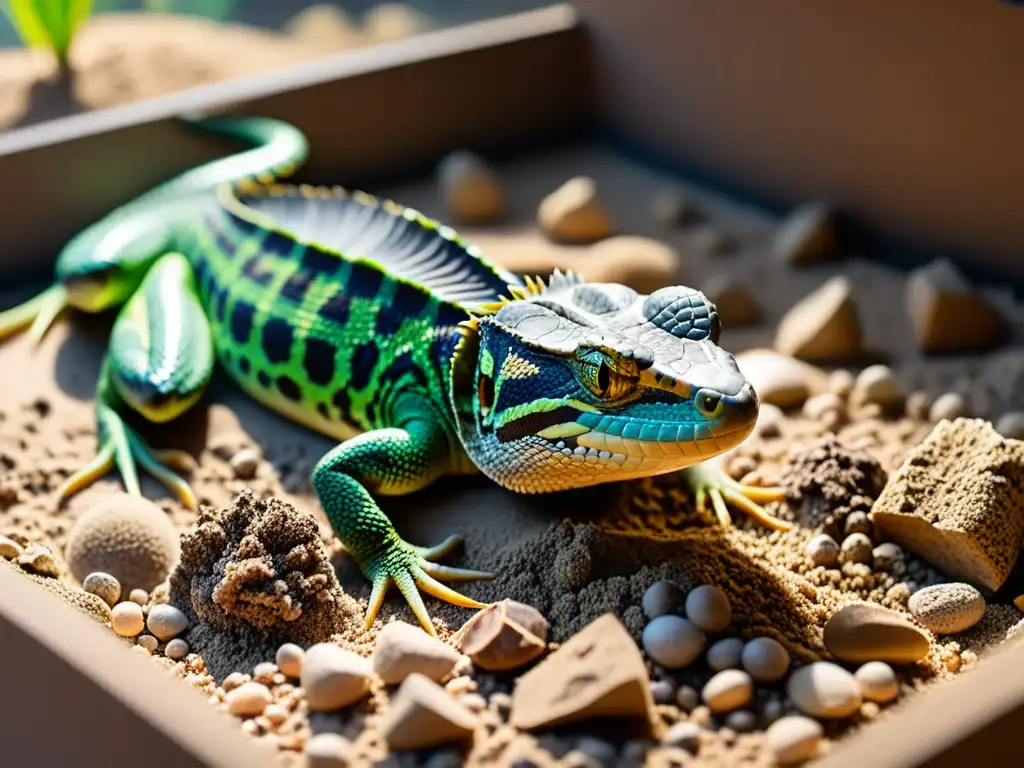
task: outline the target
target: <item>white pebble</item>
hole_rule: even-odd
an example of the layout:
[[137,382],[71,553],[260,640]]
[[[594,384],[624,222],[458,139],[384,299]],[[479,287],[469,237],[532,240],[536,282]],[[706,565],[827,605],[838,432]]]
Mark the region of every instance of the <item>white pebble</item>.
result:
[[108,574],[100,572],[95,572],[87,576],[83,582],[83,588],[86,592],[96,595],[105,601],[110,607],[114,607],[117,603],[121,594],[121,586],[116,578]]
[[668,669],[677,669],[687,666],[697,659],[705,647],[706,639],[703,633],[691,622],[684,618],[672,615],[663,615],[649,622],[642,632],[642,645],[648,656],[657,664]]
[[729,624],[732,617],[730,601],[724,591],[714,585],[703,585],[694,589],[688,594],[685,606],[687,617],[700,629],[709,632],[717,632],[725,629]]
[[872,560],[874,569],[881,571],[892,571],[903,559],[903,551],[899,546],[893,542],[885,542],[875,547],[872,553]]
[[768,637],[758,637],[747,642],[743,648],[742,655],[742,666],[752,677],[757,683],[772,683],[782,679],[789,670],[790,658],[788,651],[777,641]]
[[862,370],[856,378],[852,398],[855,402],[864,403],[871,403],[888,406],[903,402],[905,396],[903,387],[898,377],[888,366],[878,364],[869,366]]
[[153,653],[157,650],[158,644],[158,639],[151,635],[145,634],[139,636],[136,641],[137,645],[143,647],[148,653]]
[[281,672],[288,677],[294,678],[298,678],[301,674],[305,651],[299,645],[292,643],[284,643],[278,650],[276,654],[276,663]]
[[914,593],[908,601],[908,608],[914,617],[936,634],[953,634],[965,631],[978,623],[984,615],[986,604],[984,596],[974,587],[966,583],[950,582],[926,587]]
[[241,717],[254,717],[262,714],[267,706],[273,701],[270,691],[265,685],[255,682],[247,682],[227,693],[225,700],[230,714]]
[[314,645],[305,653],[300,680],[305,693],[309,709],[313,711],[330,711],[349,706],[364,697],[369,690],[371,681],[374,676],[371,660],[331,643],[319,643]]
[[1024,440],[1024,411],[1013,411],[1002,414],[996,423],[995,428],[998,433],[1004,437],[1012,439]]
[[963,396],[955,392],[948,392],[939,396],[932,404],[929,413],[929,419],[933,424],[943,420],[954,420],[960,417],[965,417],[968,413],[968,409]]
[[663,742],[666,746],[675,747],[694,753],[698,751],[703,733],[703,729],[696,723],[688,721],[681,721],[672,726],[664,735]]
[[793,672],[787,683],[787,693],[793,704],[805,714],[816,718],[843,718],[851,716],[859,711],[862,701],[859,685],[851,673],[831,662],[820,661],[812,663]]
[[130,591],[128,598],[128,600],[141,606],[144,606],[148,604],[150,598],[149,594],[146,590],[139,588],[135,588]]
[[111,612],[111,622],[114,632],[123,637],[135,637],[141,633],[145,626],[145,620],[141,606],[133,602],[123,602],[116,605]]
[[863,664],[854,674],[863,696],[867,700],[882,704],[889,703],[898,697],[900,688],[898,680],[892,668],[884,662],[874,661]]
[[706,660],[711,669],[718,671],[729,669],[736,669],[740,667],[744,644],[743,640],[733,637],[718,640],[709,647],[706,654]]
[[822,725],[813,719],[801,716],[787,716],[776,721],[766,730],[766,746],[778,765],[792,765],[804,762],[817,756],[824,731]]
[[859,563],[866,564],[870,562],[873,548],[871,540],[864,533],[853,533],[845,538],[841,546],[841,558],[843,562]]
[[181,634],[188,626],[188,620],[185,614],[177,608],[168,604],[157,604],[152,607],[147,618],[147,626],[150,632],[160,640],[166,642]]
[[702,697],[705,703],[713,713],[727,712],[744,706],[750,702],[753,696],[754,684],[749,674],[741,670],[730,669],[719,672],[708,681],[702,690]]
[[808,543],[805,552],[815,565],[829,568],[837,564],[840,552],[840,546],[832,537],[826,534],[820,534],[811,539]]
[[183,659],[188,655],[190,649],[187,643],[178,637],[169,641],[166,645],[164,651],[166,657],[176,661]]
[[259,464],[260,456],[255,450],[248,448],[239,451],[232,456],[229,463],[235,475],[238,479],[249,480],[255,477]]
[[316,734],[310,737],[306,745],[305,752],[308,768],[346,768],[350,764],[351,746],[349,740],[339,734],[326,732]]

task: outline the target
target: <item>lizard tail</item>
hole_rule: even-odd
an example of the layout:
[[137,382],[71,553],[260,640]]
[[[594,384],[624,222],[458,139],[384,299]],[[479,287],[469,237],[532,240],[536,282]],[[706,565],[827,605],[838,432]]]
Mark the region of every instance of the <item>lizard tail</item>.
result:
[[0,340],[10,336],[29,325],[29,338],[33,344],[37,344],[43,337],[56,318],[67,305],[67,292],[61,284],[54,284],[43,292],[23,303],[0,313]]

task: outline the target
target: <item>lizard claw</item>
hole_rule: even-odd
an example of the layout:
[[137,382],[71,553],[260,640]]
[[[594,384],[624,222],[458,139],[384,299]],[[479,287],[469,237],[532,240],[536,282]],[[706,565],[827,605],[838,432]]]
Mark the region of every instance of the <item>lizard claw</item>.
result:
[[778,519],[767,512],[760,504],[775,501],[781,501],[785,496],[785,491],[780,487],[765,487],[746,485],[734,480],[717,466],[696,465],[683,471],[695,494],[698,511],[706,515],[709,498],[717,520],[726,528],[733,523],[728,508],[729,503],[767,527],[779,531],[788,531],[793,527],[792,523]]
[[436,546],[429,548],[415,547],[400,541],[393,543],[387,553],[373,561],[366,570],[373,584],[363,630],[369,630],[378,615],[388,588],[393,584],[397,586],[425,631],[436,638],[436,632],[419,590],[457,606],[482,609],[485,604],[463,595],[440,582],[438,579],[461,580],[492,579],[494,574],[466,569],[455,568],[434,563],[429,559],[447,554],[461,542],[461,537],[453,536]]

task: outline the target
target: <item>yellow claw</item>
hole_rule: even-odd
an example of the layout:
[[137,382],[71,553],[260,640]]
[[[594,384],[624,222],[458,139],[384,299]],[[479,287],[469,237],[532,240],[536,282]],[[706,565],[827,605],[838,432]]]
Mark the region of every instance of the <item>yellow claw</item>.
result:
[[115,448],[113,442],[108,442],[97,454],[95,458],[86,466],[66,479],[58,491],[57,499],[59,504],[95,482],[111,470],[114,466],[114,456]]
[[684,471],[695,491],[698,511],[702,514],[707,514],[707,503],[709,498],[716,517],[721,525],[728,527],[733,523],[728,508],[730,503],[768,528],[779,531],[787,531],[792,529],[792,523],[778,519],[767,512],[758,502],[765,503],[784,500],[786,491],[780,487],[764,487],[741,484],[731,478],[719,469],[711,467],[698,465]]

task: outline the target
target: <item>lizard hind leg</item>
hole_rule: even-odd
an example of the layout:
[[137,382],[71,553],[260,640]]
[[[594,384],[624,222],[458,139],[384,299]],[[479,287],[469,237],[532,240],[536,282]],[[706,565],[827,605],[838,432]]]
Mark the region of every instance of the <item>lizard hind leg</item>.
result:
[[100,446],[96,459],[67,480],[58,495],[61,501],[89,485],[116,465],[129,493],[140,496],[137,466],[160,481],[191,510],[197,507],[196,497],[187,482],[171,469],[191,470],[195,463],[184,451],[156,451],[122,419],[125,411],[134,410],[150,422],[161,423],[177,417],[194,405],[204,392],[213,370],[212,338],[208,322],[196,296],[190,268],[182,255],[172,253],[160,258],[117,316],[103,364],[97,391],[96,414]]
[[493,579],[493,574],[444,566],[433,562],[459,545],[461,538],[453,536],[433,547],[414,546],[400,538],[390,521],[371,496],[369,487],[389,496],[410,493],[427,485],[443,473],[449,463],[448,446],[441,425],[425,411],[405,423],[403,428],[381,429],[364,433],[341,444],[324,456],[313,470],[313,483],[331,525],[373,586],[363,629],[372,627],[390,585],[397,586],[426,632],[437,635],[419,590],[461,607],[482,608],[484,604],[465,596],[443,584],[440,580]]
[[780,531],[786,531],[792,529],[792,524],[771,515],[761,504],[785,499],[785,492],[782,488],[745,485],[730,478],[721,467],[719,461],[711,461],[689,467],[681,471],[684,477],[695,493],[695,498],[698,509],[702,514],[706,512],[709,499],[715,516],[724,528],[732,524],[728,508],[730,504],[768,528]]

